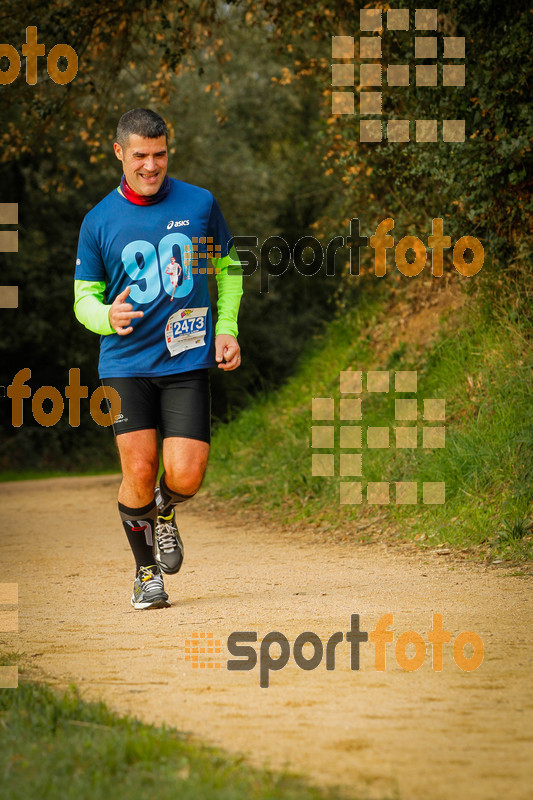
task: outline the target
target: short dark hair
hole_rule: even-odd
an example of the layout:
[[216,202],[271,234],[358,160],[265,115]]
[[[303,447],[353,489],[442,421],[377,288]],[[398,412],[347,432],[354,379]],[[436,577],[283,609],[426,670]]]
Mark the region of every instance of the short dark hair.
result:
[[144,108],[135,108],[123,114],[118,123],[116,134],[116,140],[124,150],[126,148],[131,134],[135,134],[145,138],[158,138],[164,135],[168,144],[168,129],[165,122],[161,116],[152,110]]

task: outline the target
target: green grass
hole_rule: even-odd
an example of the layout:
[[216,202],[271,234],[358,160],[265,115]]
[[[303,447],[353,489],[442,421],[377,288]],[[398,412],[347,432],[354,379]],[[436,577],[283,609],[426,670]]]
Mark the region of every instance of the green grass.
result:
[[129,800],[136,797],[153,797],[159,800],[310,800],[340,800],[341,795],[334,791],[323,791],[309,786],[293,776],[249,768],[238,758],[233,758],[212,748],[198,746],[174,729],[145,725],[133,719],[116,717],[104,705],[83,702],[74,688],[61,695],[44,686],[22,682],[18,689],[0,690],[0,761],[3,800],[109,800]]
[[[332,323],[325,338],[314,342],[293,378],[278,393],[262,398],[214,436],[207,486],[211,494],[222,501],[238,497],[239,503],[266,511],[281,522],[289,524],[301,520],[326,530],[341,528],[358,537],[358,523],[371,512],[379,514],[398,537],[415,538],[425,546],[445,544],[455,548],[476,548],[487,555],[505,559],[530,558],[533,554],[532,518],[533,498],[533,424],[531,420],[531,349],[526,326],[504,308],[485,310],[480,302],[471,300],[451,323],[444,320],[437,340],[425,348],[405,344],[385,357],[385,348],[372,337],[379,324],[382,345],[389,341],[399,321],[384,314],[383,301],[376,296]],[[391,371],[391,391],[387,394],[363,394],[363,498],[367,481],[418,481],[418,505],[397,506],[392,484],[389,506],[339,505],[339,372],[350,369]],[[420,430],[417,449],[395,449],[394,399],[413,396],[393,393],[393,373],[397,370],[418,370],[418,420],[399,425],[439,426],[439,422],[423,422],[423,398],[445,398],[446,407],[446,447],[424,450]],[[313,477],[311,473],[311,406],[313,397],[335,397],[335,477]],[[390,449],[365,449],[365,426],[389,427]],[[446,502],[442,505],[422,505],[421,483],[446,482]]]
[[117,461],[116,465],[105,469],[94,467],[89,467],[84,470],[67,470],[41,469],[37,470],[33,469],[21,470],[5,470],[0,473],[0,482],[43,479],[62,477],[69,477],[76,476],[76,477],[97,475],[116,474],[120,474],[120,464],[117,455]]

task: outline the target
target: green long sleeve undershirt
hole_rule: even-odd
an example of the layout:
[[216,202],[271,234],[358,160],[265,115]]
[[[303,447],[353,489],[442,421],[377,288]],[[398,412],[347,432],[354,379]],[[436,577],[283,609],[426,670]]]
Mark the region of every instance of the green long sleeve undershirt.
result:
[[[228,256],[223,258],[211,259],[215,269],[218,293],[217,306],[218,318],[214,335],[227,334],[237,337],[238,331],[237,320],[240,302],[243,291],[242,268],[236,249],[232,247]],[[107,335],[116,333],[109,320],[109,306],[104,300],[106,285],[105,281],[95,281],[75,280],[75,291],[74,311],[78,321],[91,331],[98,334]]]

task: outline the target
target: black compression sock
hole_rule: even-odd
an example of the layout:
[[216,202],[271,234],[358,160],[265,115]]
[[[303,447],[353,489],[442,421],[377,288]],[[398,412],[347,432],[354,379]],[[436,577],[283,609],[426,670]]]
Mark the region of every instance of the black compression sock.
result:
[[118,502],[119,513],[136,563],[137,572],[141,566],[149,566],[154,564],[152,545],[157,515],[157,507],[154,499],[150,504],[140,508],[130,508]]
[[195,495],[183,495],[175,492],[168,487],[165,480],[165,473],[163,473],[160,478],[159,487],[163,503],[158,512],[160,516],[168,516],[176,504],[187,501]]

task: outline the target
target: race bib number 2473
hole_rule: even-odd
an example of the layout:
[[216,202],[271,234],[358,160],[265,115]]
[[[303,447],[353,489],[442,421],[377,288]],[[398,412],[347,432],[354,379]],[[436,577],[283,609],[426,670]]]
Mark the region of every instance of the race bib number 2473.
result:
[[207,307],[197,308],[181,309],[170,316],[167,322],[165,330],[165,340],[171,356],[174,356],[185,351],[205,345],[206,323]]

